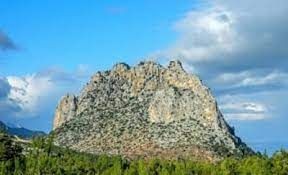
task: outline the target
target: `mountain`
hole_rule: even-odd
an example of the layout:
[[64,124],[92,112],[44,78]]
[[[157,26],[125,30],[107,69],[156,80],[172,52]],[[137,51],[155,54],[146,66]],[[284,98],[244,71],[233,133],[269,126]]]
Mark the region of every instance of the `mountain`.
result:
[[5,131],[7,127],[4,123],[0,121],[0,131],[4,132]]
[[15,127],[9,126],[4,123],[0,121],[0,131],[4,132],[10,135],[15,135],[21,138],[28,139],[29,139],[35,136],[41,136],[46,135],[46,133],[41,131],[35,131],[31,130],[21,127]]
[[209,90],[196,75],[188,74],[183,68],[181,62],[172,60],[167,68],[151,61],[146,61],[132,67],[124,63],[117,64],[110,70],[96,73],[78,96],[68,94],[61,99],[55,113],[53,131],[55,139],[55,144],[73,149],[79,151],[96,154],[103,154],[120,155],[130,158],[145,157],[147,158],[156,157],[168,159],[185,158],[205,159],[213,160],[232,155],[241,156],[249,154],[253,154],[253,151],[234,134],[234,129],[227,124],[218,108],[216,101]]

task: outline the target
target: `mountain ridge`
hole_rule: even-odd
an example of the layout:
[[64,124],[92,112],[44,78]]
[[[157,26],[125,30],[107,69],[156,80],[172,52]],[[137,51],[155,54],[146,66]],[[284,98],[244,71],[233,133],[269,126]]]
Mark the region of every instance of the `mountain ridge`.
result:
[[42,131],[36,131],[32,130],[22,127],[15,127],[9,126],[3,122],[1,120],[0,122],[0,129],[1,131],[13,136],[15,135],[21,138],[26,139],[30,139],[36,136],[42,136],[46,135],[46,133]]

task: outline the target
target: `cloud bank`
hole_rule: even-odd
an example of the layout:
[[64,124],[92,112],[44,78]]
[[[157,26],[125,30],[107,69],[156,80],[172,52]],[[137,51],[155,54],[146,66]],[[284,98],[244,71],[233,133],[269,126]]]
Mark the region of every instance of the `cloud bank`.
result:
[[89,73],[86,65],[79,65],[77,69],[72,72],[68,72],[56,67],[52,67],[39,72],[22,76],[9,76],[0,78],[0,113],[2,120],[11,121],[23,119],[27,118],[44,117],[51,118],[55,109],[55,105],[57,104],[57,99],[69,92],[70,93],[75,93],[81,90],[83,83],[87,81]]
[[[180,19],[174,23],[173,28],[178,34],[178,38],[166,49],[156,52],[154,56],[162,58],[161,60],[176,58],[182,60],[186,66],[195,73],[201,76],[217,96],[221,103],[226,118],[230,120],[258,120],[269,119],[269,115],[267,110],[259,111],[247,110],[248,105],[264,109],[269,108],[269,98],[265,98],[265,102],[254,94],[261,92],[272,95],[279,90],[288,88],[287,80],[288,76],[288,44],[286,41],[288,34],[288,1],[282,0],[275,1],[267,0],[261,0],[251,1],[245,0],[241,1],[215,0],[207,0],[198,9],[194,9],[188,12]],[[237,102],[239,96],[242,96],[241,102]],[[256,97],[251,101],[250,96]]]
[[269,0],[260,1],[258,0],[252,2],[245,0],[240,2],[234,3],[227,0],[218,0],[214,1],[208,1],[208,4],[197,10],[190,11],[181,19],[174,24],[175,31],[179,33],[179,37],[171,47],[163,51],[160,51],[159,55],[165,57],[173,57],[180,58],[184,61],[198,67],[199,71],[207,73],[204,68],[209,67],[211,73],[211,69],[218,72],[220,68],[235,70],[243,70],[253,68],[256,66],[259,68],[268,67],[275,67],[279,68],[283,62],[287,65],[287,55],[288,57],[287,43],[284,38],[288,33],[288,21],[287,17],[288,13],[287,2],[282,0],[276,2]]

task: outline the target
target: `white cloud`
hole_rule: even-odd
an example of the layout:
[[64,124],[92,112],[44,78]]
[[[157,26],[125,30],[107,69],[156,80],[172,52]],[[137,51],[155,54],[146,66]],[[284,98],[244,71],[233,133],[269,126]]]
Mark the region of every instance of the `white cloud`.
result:
[[263,77],[247,77],[241,81],[238,85],[239,86],[259,85],[263,85],[271,83],[277,83],[282,81],[283,82],[287,82],[288,74],[286,73],[275,71],[268,74]]
[[263,120],[269,118],[270,116],[268,112],[268,107],[264,104],[257,102],[229,102],[229,101],[222,104],[220,104],[220,108],[224,115],[227,120],[238,120],[242,121],[246,120],[250,121],[255,120]]
[[251,121],[254,120],[262,120],[267,119],[271,116],[269,111],[273,108],[272,107],[271,105],[266,103],[266,101],[260,101],[259,99],[252,97],[252,98],[248,95],[225,95],[219,97],[219,107],[223,113],[225,118],[228,120],[238,120],[242,121],[247,120]]
[[[79,92],[82,85],[88,78],[88,70],[87,66],[82,65],[77,67],[76,71],[71,73],[63,71],[62,69],[55,67],[50,68],[37,73],[25,75],[25,76],[6,76],[7,83],[10,87],[9,91],[7,92],[5,100],[1,100],[0,104],[5,110],[0,110],[0,114],[2,115],[19,118],[28,117],[34,117],[44,115],[48,115],[43,112],[48,110],[53,111],[61,96],[69,92],[74,93]],[[4,90],[1,87],[0,90]],[[0,83],[1,86],[1,80]]]
[[162,53],[166,57],[174,57],[195,62],[207,61],[211,59],[220,59],[212,56],[221,52],[232,52],[235,48],[236,40],[239,40],[237,33],[234,28],[235,16],[230,12],[221,7],[213,7],[208,9],[197,11],[192,11],[187,14],[184,18],[176,22],[175,28],[180,34],[179,38],[174,45],[165,51],[159,53],[160,57]]
[[269,74],[268,74],[263,77],[247,77],[241,81],[238,85],[238,86],[242,86],[257,85],[263,85],[271,83],[275,83],[283,81],[286,81],[288,77],[288,75],[287,73],[277,72],[273,72]]
[[270,72],[266,73],[261,72],[253,70],[249,70],[251,71],[245,71],[234,73],[223,73],[217,76],[213,81],[215,83],[219,85],[219,86],[224,85],[228,85],[230,89],[231,88],[245,87],[250,86],[260,86],[272,84],[284,85],[288,85],[288,73],[282,71],[274,70]]
[[257,0],[252,2],[247,0],[234,2],[226,0],[208,0],[208,5],[190,11],[181,19],[175,22],[174,28],[179,34],[178,38],[166,49],[156,53],[156,57],[163,57],[168,59],[173,58],[177,58],[189,63],[203,74],[217,73],[230,70],[235,71],[241,71],[254,68],[271,68],[273,69],[281,67],[287,70],[288,60],[288,56],[287,43],[285,39],[288,29],[288,2],[284,0],[280,0],[276,2],[269,0]]
[[221,105],[221,109],[226,110],[240,111],[243,112],[243,111],[250,112],[258,113],[261,112],[265,112],[267,111],[267,107],[264,105],[259,103],[249,102],[239,102],[237,103],[228,103]]
[[12,87],[8,97],[13,100],[17,102],[23,111],[23,112],[28,113],[32,113],[36,112],[39,101],[43,98],[48,95],[48,96],[51,95],[51,91],[53,92],[55,86],[50,77],[40,76],[40,77],[35,74],[31,74],[33,75],[28,75],[23,77],[11,76],[7,77],[8,81],[11,86]]
[[226,114],[225,117],[228,120],[246,121],[252,121],[259,120],[263,120],[268,118],[269,117],[264,114],[252,113],[228,113],[230,114]]

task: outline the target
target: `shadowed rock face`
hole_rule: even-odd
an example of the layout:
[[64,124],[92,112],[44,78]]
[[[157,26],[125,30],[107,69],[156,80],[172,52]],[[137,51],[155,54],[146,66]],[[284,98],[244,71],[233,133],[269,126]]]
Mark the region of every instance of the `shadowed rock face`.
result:
[[131,67],[126,64],[122,63],[115,65],[110,71],[100,72],[95,74],[77,97],[69,95],[62,98],[56,111],[54,122],[55,143],[62,146],[67,146],[73,149],[86,152],[98,154],[119,154],[131,158],[139,156],[148,157],[156,156],[170,159],[182,157],[190,157],[208,159],[216,159],[226,155],[242,155],[252,153],[252,150],[245,145],[239,138],[235,136],[233,131],[224,120],[218,108],[215,100],[207,87],[205,87],[197,76],[186,73],[179,61],[171,61],[167,69],[153,62],[149,61],[139,63],[136,67]]

